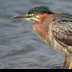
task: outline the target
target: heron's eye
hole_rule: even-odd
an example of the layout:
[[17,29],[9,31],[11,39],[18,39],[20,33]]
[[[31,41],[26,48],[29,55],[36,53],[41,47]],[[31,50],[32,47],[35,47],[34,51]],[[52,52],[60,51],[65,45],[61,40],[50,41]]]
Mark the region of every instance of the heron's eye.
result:
[[36,17],[36,14],[29,14],[29,16]]

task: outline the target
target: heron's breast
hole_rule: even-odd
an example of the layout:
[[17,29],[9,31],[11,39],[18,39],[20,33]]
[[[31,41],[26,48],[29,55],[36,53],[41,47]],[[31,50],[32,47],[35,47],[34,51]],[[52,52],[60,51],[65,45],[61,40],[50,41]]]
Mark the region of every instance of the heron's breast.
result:
[[40,25],[35,24],[34,26],[33,24],[33,28],[36,34],[42,39],[49,45],[50,45],[50,41],[49,34],[49,27],[47,26],[42,25],[38,24]]

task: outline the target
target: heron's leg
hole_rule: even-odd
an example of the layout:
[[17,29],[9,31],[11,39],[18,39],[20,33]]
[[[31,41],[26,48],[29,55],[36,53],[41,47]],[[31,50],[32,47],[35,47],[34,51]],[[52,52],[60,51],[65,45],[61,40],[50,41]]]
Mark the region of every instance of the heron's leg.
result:
[[70,70],[72,67],[72,52],[71,54],[71,62],[69,68]]
[[63,65],[61,69],[65,69],[64,68],[67,62],[67,54],[65,54],[65,57]]

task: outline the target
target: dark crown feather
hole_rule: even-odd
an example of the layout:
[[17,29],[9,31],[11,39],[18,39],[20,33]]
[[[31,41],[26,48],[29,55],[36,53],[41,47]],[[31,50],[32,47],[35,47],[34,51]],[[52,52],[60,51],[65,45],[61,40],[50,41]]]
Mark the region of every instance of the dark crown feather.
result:
[[33,9],[29,10],[28,14],[44,14],[42,13],[54,14],[54,13],[50,11],[49,7],[45,6],[38,6],[40,7],[31,8]]

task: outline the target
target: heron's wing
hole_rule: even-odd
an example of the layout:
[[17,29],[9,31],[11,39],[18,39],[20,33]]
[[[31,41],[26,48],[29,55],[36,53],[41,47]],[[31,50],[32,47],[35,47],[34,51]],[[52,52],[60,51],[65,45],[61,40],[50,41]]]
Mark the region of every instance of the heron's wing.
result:
[[70,45],[71,47],[72,43],[72,15],[68,14],[61,13],[63,14],[58,14],[54,17],[57,17],[55,18],[55,22],[52,27],[52,32],[55,38],[63,43],[67,45]]

